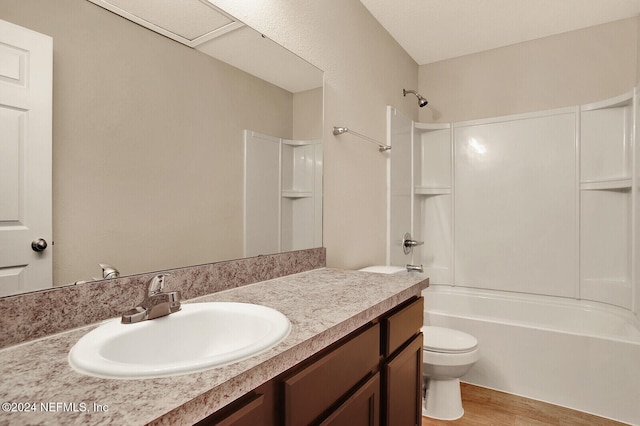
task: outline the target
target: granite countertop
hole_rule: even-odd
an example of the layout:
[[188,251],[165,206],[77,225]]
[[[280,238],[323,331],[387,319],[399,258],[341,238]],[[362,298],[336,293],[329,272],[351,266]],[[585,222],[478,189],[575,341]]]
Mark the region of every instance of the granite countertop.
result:
[[[165,378],[128,380],[96,378],[78,374],[67,363],[68,352],[79,338],[97,326],[91,325],[0,350],[0,403],[5,404],[0,412],[0,425],[35,424],[90,424],[94,425],[188,424],[198,421],[384,313],[405,300],[417,295],[429,285],[425,277],[413,274],[389,275],[323,268],[219,292],[191,300],[185,303],[228,301],[262,304],[277,309],[290,319],[292,326],[289,336],[270,350],[236,363],[200,372]],[[7,412],[6,403],[16,403],[11,408],[25,412]]]

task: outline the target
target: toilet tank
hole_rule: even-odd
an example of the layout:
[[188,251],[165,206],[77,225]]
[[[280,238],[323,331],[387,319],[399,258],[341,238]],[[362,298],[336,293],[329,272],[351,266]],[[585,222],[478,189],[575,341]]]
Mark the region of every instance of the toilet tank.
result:
[[358,270],[360,271],[377,273],[386,274],[394,274],[407,273],[406,267],[392,266],[376,265],[378,266],[369,266]]

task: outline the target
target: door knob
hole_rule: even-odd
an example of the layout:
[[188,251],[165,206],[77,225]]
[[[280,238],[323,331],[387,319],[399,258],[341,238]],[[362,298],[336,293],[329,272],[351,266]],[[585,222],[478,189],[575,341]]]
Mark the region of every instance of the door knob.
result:
[[41,238],[36,240],[32,241],[31,246],[33,250],[37,252],[41,252],[45,250],[47,247],[47,241]]

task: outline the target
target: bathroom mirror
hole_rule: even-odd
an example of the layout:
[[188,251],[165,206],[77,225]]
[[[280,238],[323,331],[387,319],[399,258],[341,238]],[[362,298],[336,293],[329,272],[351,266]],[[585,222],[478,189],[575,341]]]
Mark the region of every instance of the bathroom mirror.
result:
[[[290,140],[317,140],[322,138],[322,72],[238,21],[219,37],[206,36],[195,48],[138,24],[87,0],[0,0],[0,19],[53,37],[53,235],[52,248],[54,285],[64,285],[103,277],[99,264],[112,264],[123,276],[243,257],[244,145],[245,130]],[[176,16],[180,28],[190,30],[198,27],[187,16]],[[139,3],[143,8],[156,3],[112,1],[114,5]],[[200,34],[188,35],[187,40],[196,41]],[[288,72],[297,68],[299,78]],[[194,0],[200,6],[206,8],[205,2]],[[167,22],[156,22],[163,29]]]

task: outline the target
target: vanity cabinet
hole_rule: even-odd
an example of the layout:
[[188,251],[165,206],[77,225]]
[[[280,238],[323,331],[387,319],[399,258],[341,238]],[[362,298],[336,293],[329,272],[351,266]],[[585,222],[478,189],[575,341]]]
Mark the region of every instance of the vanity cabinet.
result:
[[419,298],[382,318],[383,346],[384,363],[382,368],[384,387],[382,391],[383,406],[381,408],[382,424],[389,426],[421,425],[421,401],[423,356],[423,336],[420,330],[423,324],[423,299]]
[[380,359],[380,324],[372,324],[361,331],[355,336],[294,374],[284,379],[284,422],[285,426],[307,425],[333,411],[334,407],[347,395],[351,394],[353,389],[357,388],[358,384],[378,370]]
[[350,397],[323,421],[320,426],[330,426],[378,426],[380,423],[380,373],[376,374],[359,387],[355,393]]
[[278,403],[276,400],[278,394],[276,390],[277,383],[274,379],[257,388],[197,423],[198,426],[212,425],[223,426],[274,426],[279,425],[279,420],[274,409]]
[[265,398],[263,394],[253,394],[239,407],[226,415],[221,415],[215,423],[220,426],[251,426],[255,425],[260,426],[264,426],[268,424],[265,417],[265,406],[264,402]]
[[199,425],[252,426],[284,425],[289,426],[318,425],[329,426],[401,426],[420,425],[422,369],[422,336],[420,329],[423,323],[423,298],[413,298],[390,311],[261,386],[200,422]]

